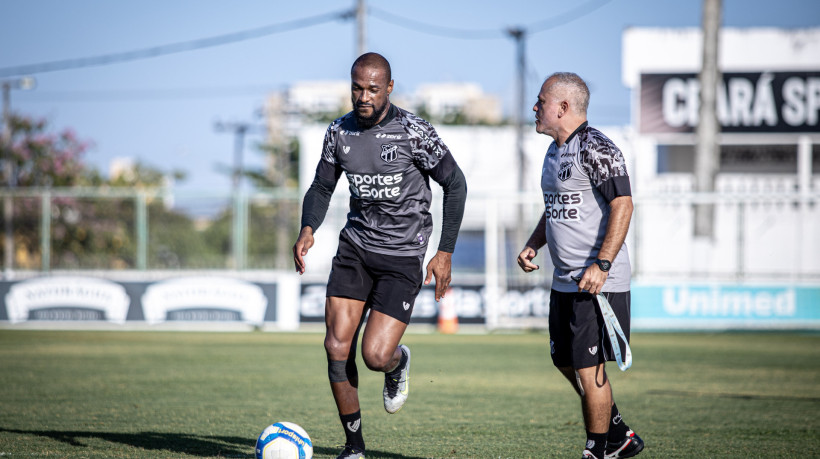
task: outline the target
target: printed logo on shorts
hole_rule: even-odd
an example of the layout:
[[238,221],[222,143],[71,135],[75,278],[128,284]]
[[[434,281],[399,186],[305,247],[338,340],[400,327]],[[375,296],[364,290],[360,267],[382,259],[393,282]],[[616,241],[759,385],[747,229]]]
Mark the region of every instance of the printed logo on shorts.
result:
[[555,354],[555,345],[553,340],[550,340],[550,354],[553,355]]
[[588,349],[591,355],[596,355],[596,354],[598,350],[598,346],[594,346],[589,348]]
[[572,170],[572,163],[568,161],[560,163],[558,174],[558,178],[562,181],[565,181],[571,178]]
[[344,147],[343,145],[343,150],[344,154],[348,154],[351,148],[349,145],[345,145]]
[[403,302],[402,305],[405,311],[409,310],[410,306],[411,305],[407,302]]
[[396,145],[390,144],[381,145],[382,150],[381,155],[381,159],[386,162],[389,163],[395,160],[398,156],[397,152],[398,148]]

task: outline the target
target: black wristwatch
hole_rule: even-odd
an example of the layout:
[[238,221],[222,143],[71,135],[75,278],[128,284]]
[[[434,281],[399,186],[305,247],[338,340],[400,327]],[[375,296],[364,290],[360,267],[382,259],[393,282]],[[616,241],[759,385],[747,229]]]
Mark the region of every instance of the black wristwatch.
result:
[[609,271],[611,267],[611,263],[609,260],[601,259],[596,259],[595,262],[599,267],[601,271],[605,272]]

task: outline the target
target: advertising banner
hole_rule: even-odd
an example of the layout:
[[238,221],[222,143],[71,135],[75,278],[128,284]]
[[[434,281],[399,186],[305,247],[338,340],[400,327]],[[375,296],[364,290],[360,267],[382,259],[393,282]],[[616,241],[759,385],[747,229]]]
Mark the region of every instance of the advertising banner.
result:
[[264,281],[250,281],[231,277],[225,274],[210,275],[184,275],[156,281],[121,281],[81,275],[63,276],[59,275],[38,277],[17,281],[0,281],[0,297],[4,303],[0,310],[0,321],[7,321],[12,324],[53,322],[74,323],[102,323],[121,324],[142,322],[148,324],[176,323],[184,327],[184,323],[238,323],[254,326],[273,325],[281,329],[292,330],[298,328],[299,280],[294,274],[283,274]]
[[688,329],[699,330],[722,329],[820,329],[820,286],[712,284],[666,284],[654,285],[632,284],[632,325],[634,329]]
[[[814,72],[775,72],[723,73],[717,93],[717,113],[721,132],[791,133],[820,133],[820,71]],[[641,75],[639,108],[640,112],[639,126],[642,133],[692,133],[698,123],[700,99],[700,84],[696,73],[659,73]]]

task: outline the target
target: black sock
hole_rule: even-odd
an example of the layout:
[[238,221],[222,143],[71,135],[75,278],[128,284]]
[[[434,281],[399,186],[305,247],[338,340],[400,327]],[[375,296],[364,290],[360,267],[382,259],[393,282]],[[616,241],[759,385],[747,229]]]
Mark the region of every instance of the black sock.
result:
[[355,413],[339,416],[345,431],[346,439],[346,444],[362,451],[365,451],[365,444],[363,440],[361,420],[361,416],[360,411],[355,412]]
[[616,405],[613,403],[611,410],[611,414],[608,437],[608,443],[619,443],[624,439],[628,430],[628,427],[623,420],[621,415],[618,410]]
[[408,358],[404,351],[400,349],[401,353],[401,357],[400,360],[398,364],[394,369],[386,373],[390,376],[396,378],[400,375],[400,371],[406,364]]
[[586,449],[590,451],[596,458],[600,459],[604,459],[607,440],[607,433],[593,433],[587,430],[586,432],[587,436],[587,440]]

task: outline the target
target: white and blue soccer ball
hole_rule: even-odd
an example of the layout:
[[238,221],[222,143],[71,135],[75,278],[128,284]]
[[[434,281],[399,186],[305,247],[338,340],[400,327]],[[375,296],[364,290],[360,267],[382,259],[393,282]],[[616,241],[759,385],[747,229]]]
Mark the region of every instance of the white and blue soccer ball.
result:
[[256,445],[256,459],[311,459],[313,454],[313,448],[311,440],[306,431],[297,424],[289,422],[278,422],[265,428],[258,438]]

